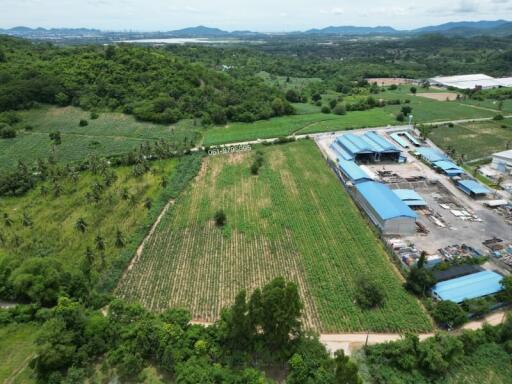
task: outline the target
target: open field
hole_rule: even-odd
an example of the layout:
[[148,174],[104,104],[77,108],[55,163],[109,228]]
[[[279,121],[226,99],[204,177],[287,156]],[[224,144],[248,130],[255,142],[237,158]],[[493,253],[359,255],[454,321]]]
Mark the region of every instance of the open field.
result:
[[496,113],[511,114],[512,112],[512,99],[503,100],[503,103],[501,111],[499,109],[499,102],[495,100],[490,99],[482,100],[478,100],[469,99],[462,101],[462,103],[478,107],[491,109],[496,111]]
[[256,75],[263,79],[267,84],[278,87],[285,90],[291,89],[302,90],[310,84],[315,83],[322,82],[322,79],[313,77],[309,78],[296,77],[292,77],[272,75],[267,72],[262,71]]
[[[157,311],[174,306],[189,308],[196,320],[212,321],[218,318],[221,308],[231,303],[240,288],[253,289],[280,275],[297,282],[305,304],[304,319],[306,326],[324,332],[349,331],[428,331],[432,327],[428,317],[416,300],[403,289],[400,276],[390,262],[381,244],[323,159],[313,142],[306,140],[290,144],[262,148],[265,163],[256,177],[249,170],[255,153],[208,157],[197,179],[180,198],[173,209],[167,213],[148,242],[140,258],[125,275],[116,290],[117,296],[142,302],[146,307]],[[363,274],[383,284],[386,297],[385,306],[375,310],[361,310],[354,302],[356,281]],[[221,208],[227,213],[227,225],[223,228],[216,227],[212,218],[215,211]]]
[[[443,126],[433,129],[429,136],[435,143],[444,149],[449,147],[453,147],[458,155],[464,154],[465,160],[472,160],[486,157],[496,152],[502,151],[507,149],[507,144],[512,146],[512,121],[509,119],[499,121],[492,121],[474,122],[454,125],[453,127]],[[502,124],[509,128],[501,128]]]
[[[32,110],[17,112],[22,120],[17,126],[19,130],[17,138],[0,140],[0,170],[13,168],[20,159],[29,164],[33,163],[39,158],[47,158],[53,150],[58,161],[65,163],[87,159],[90,155],[107,156],[121,155],[137,148],[146,141],[153,141],[163,139],[181,146],[186,142],[190,144],[198,139],[198,129],[193,126],[193,122],[185,120],[173,126],[167,126],[141,122],[136,121],[133,117],[119,113],[102,113],[97,120],[90,120],[90,114],[78,108],[70,107],[63,108],[43,106]],[[62,144],[53,146],[48,134],[55,131],[60,131],[62,139]],[[78,127],[81,119],[88,120],[88,125],[84,127]],[[30,125],[33,129],[29,131],[23,129],[26,125]]]
[[[35,346],[33,342],[37,336],[37,326],[29,324],[14,324],[0,327],[0,383],[31,383],[36,381],[30,377],[30,369],[27,368],[28,364],[35,353]],[[23,380],[20,378],[23,376]]]
[[[391,99],[410,100],[409,104],[412,108],[412,113],[414,117],[414,121],[418,123],[428,122],[456,120],[480,118],[492,117],[496,115],[495,112],[460,103],[456,101],[439,101],[424,97],[419,93],[416,95],[404,95],[402,92],[388,91],[377,96],[384,99]],[[384,107],[384,109],[395,114],[399,112],[401,108],[404,104],[400,105],[393,105]]]
[[213,145],[225,143],[269,138],[283,136],[287,136],[295,133],[299,134],[303,134],[327,131],[334,131],[352,128],[356,128],[378,126],[394,124],[396,121],[393,116],[382,109],[374,109],[366,111],[349,112],[345,115],[326,114],[320,113],[287,116],[251,123],[231,123],[225,127],[212,128],[206,131],[203,145]]
[[[117,180],[109,187],[104,187],[99,202],[94,202],[88,196],[96,183],[103,184],[103,177],[86,172],[80,174],[76,180],[68,179],[60,183],[61,191],[59,197],[54,194],[54,183],[46,182],[39,187],[20,197],[1,197],[0,202],[0,212],[9,216],[13,223],[8,227],[3,219],[0,226],[3,240],[0,244],[0,253],[21,259],[29,257],[48,256],[54,257],[70,268],[76,268],[82,260],[87,246],[95,250],[95,239],[98,234],[103,237],[106,245],[103,262],[96,251],[97,266],[100,271],[107,269],[123,250],[114,246],[117,229],[122,230],[127,246],[137,231],[143,230],[150,213],[144,204],[147,198],[153,202],[153,209],[157,209],[158,201],[163,189],[161,185],[161,177],[170,178],[173,174],[179,160],[171,160],[152,163],[154,171],[139,177],[132,176],[132,167],[123,167],[115,169]],[[83,234],[75,228],[75,223],[81,216],[87,224],[87,229]],[[27,215],[33,223],[29,226],[23,225],[22,220],[23,214]],[[123,199],[124,188],[129,194]]]
[[412,79],[399,78],[366,78],[366,79],[370,84],[377,83],[377,85],[382,86],[387,86],[395,84],[395,85],[406,84],[411,84],[412,83]]
[[423,92],[419,94],[422,98],[423,97],[439,101],[453,101],[457,100],[457,98],[458,94],[453,92]]

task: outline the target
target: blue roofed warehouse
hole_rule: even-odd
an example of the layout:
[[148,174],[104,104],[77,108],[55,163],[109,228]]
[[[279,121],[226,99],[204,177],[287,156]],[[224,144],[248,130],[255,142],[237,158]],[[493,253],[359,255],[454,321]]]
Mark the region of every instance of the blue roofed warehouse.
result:
[[457,187],[464,192],[469,195],[473,197],[479,197],[484,196],[490,193],[491,191],[487,188],[478,182],[474,180],[468,180],[470,179],[466,180],[461,180],[457,181]]
[[471,299],[488,296],[500,292],[502,288],[500,283],[503,278],[500,274],[488,270],[437,283],[432,290],[433,296],[440,300],[449,300],[458,303]]
[[387,185],[373,181],[367,181],[355,185],[356,192],[354,196],[359,205],[366,213],[374,224],[386,235],[408,235],[416,233],[416,221],[417,217],[416,213],[399,198]]
[[377,133],[370,131],[361,135],[357,135],[352,133],[348,133],[338,136],[331,147],[336,153],[346,160],[352,160],[364,162],[377,162],[385,160],[392,161],[399,161],[401,153],[400,150]]

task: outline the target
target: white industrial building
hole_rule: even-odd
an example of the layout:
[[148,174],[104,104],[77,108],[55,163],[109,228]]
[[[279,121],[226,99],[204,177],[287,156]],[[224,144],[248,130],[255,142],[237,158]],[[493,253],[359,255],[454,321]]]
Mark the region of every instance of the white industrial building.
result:
[[505,174],[512,175],[512,150],[508,150],[502,152],[496,153],[492,155],[492,160],[491,167],[501,173]]
[[506,83],[508,78],[505,78],[500,81],[500,80],[484,74],[471,74],[467,75],[446,76],[430,78],[429,81],[431,85],[446,87],[452,87],[458,89],[477,89],[475,88],[488,89],[495,88],[507,86],[503,84]]

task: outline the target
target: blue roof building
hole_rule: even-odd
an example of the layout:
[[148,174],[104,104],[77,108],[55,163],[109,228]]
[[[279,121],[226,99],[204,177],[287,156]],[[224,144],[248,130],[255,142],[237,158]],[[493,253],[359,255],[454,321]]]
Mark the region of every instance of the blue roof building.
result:
[[365,211],[374,224],[386,235],[401,235],[414,234],[416,231],[416,221],[417,217],[416,213],[397,196],[387,185],[373,181],[367,181],[355,185],[357,193],[355,196],[357,202]]
[[426,147],[419,147],[416,151],[424,160],[431,164],[431,166],[441,172],[442,172],[450,177],[458,176],[464,173],[464,170],[451,161],[448,156],[437,150],[432,148]]
[[428,147],[421,147],[416,149],[416,152],[426,161],[430,163],[433,163],[439,161],[448,160],[448,157],[444,154],[432,148]]
[[392,191],[398,196],[402,202],[403,202],[410,207],[422,207],[427,205],[426,201],[415,191],[410,189],[396,189]]
[[435,168],[441,171],[450,177],[458,176],[464,173],[464,170],[452,162],[448,160],[440,160],[442,161],[437,161],[432,164],[434,168]]
[[365,181],[371,181],[372,179],[368,174],[353,161],[349,161],[339,158],[337,162],[339,168],[345,177],[345,178],[349,180],[354,184],[356,184]]
[[411,142],[414,146],[418,147],[421,145],[417,139],[408,132],[404,131],[405,132],[395,132],[390,134],[390,137],[394,140],[401,146],[404,148],[409,148]]
[[432,290],[434,296],[440,300],[449,300],[459,304],[465,300],[488,296],[500,292],[502,289],[500,282],[504,278],[500,275],[491,271],[484,271],[437,283]]
[[336,147],[349,156],[341,156],[347,160],[352,159],[360,161],[374,162],[384,160],[398,161],[400,154],[400,150],[381,136],[374,132],[370,131],[360,135],[356,135],[352,133],[348,133],[338,136],[331,147],[336,151]]
[[480,183],[474,180],[459,180],[457,183],[458,188],[460,189],[467,194],[473,197],[484,196],[491,192],[491,191]]

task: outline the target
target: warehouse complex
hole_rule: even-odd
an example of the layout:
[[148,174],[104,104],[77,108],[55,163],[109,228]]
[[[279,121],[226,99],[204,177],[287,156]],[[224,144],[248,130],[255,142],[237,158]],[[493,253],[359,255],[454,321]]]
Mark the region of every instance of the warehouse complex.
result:
[[467,75],[445,76],[440,77],[436,77],[428,79],[431,85],[454,88],[462,90],[469,89],[489,89],[503,87],[508,87],[512,86],[512,78],[496,78],[483,74],[471,74]]
[[378,182],[357,163],[401,162],[403,158],[399,149],[376,132],[370,131],[360,135],[349,133],[337,136],[330,147],[336,157],[335,166],[337,173],[349,190],[357,203],[365,212],[369,218],[380,230],[384,235],[399,234],[413,234],[416,230],[416,213],[395,193],[385,184]]

